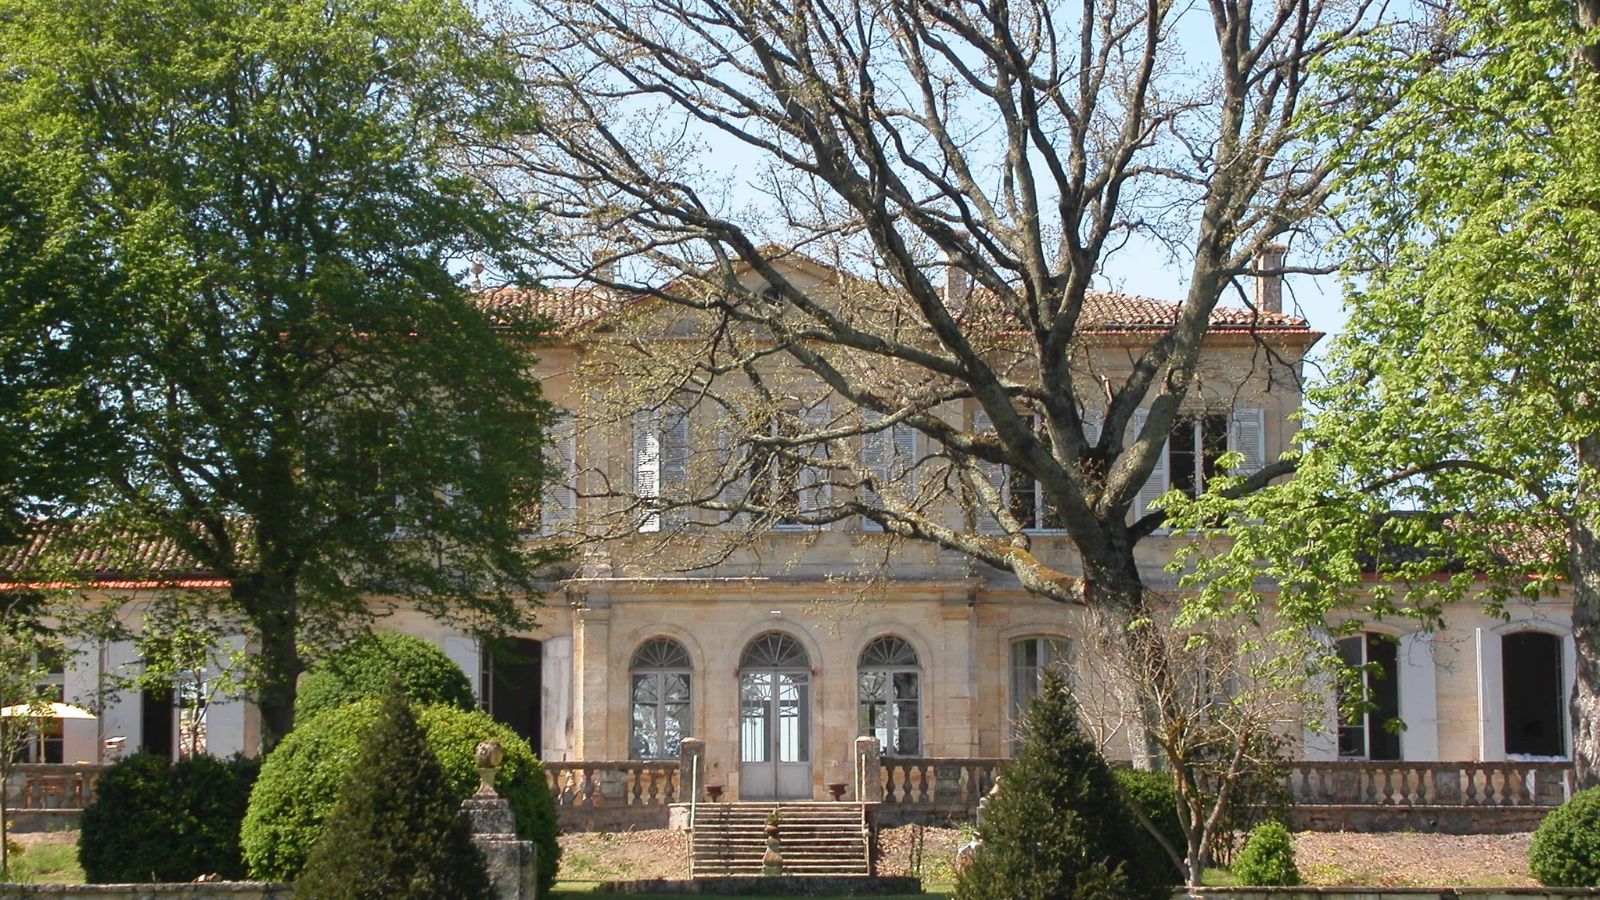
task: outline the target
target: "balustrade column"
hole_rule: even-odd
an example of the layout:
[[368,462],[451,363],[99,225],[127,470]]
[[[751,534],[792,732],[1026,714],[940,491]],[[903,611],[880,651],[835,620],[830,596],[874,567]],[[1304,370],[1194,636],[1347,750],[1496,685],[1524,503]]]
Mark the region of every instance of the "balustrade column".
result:
[[861,736],[856,739],[855,768],[856,797],[859,802],[867,802],[878,803],[883,801],[882,769],[880,745],[874,736]]
[[678,776],[678,794],[679,802],[704,802],[706,794],[705,789],[707,774],[705,760],[705,742],[701,739],[686,737],[681,740],[679,761],[680,765]]

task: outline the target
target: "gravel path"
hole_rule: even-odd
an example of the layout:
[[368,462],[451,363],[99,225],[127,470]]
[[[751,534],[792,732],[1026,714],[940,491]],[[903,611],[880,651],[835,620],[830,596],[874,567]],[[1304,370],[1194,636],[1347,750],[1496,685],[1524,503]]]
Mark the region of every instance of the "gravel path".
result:
[[[1410,833],[1357,834],[1301,832],[1294,837],[1297,862],[1308,885],[1422,886],[1427,885],[1534,886],[1526,865],[1529,834],[1462,836]],[[560,837],[563,854],[560,879],[576,881],[632,880],[657,878],[680,879],[690,877],[686,835],[661,829],[616,833],[578,833]],[[957,829],[925,828],[921,835],[922,874],[926,882],[947,883],[953,878],[950,861],[962,835]],[[902,827],[880,831],[877,872],[881,875],[908,874],[917,840],[913,827]]]

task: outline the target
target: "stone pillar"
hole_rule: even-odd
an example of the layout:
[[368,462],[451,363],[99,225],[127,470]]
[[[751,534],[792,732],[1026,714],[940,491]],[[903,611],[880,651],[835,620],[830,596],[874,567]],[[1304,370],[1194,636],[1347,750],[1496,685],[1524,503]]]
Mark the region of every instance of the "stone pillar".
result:
[[706,795],[705,789],[707,776],[705,756],[705,742],[699,738],[686,737],[681,740],[679,760],[680,764],[678,790],[678,802],[704,802]]
[[881,771],[881,752],[877,738],[869,736],[861,736],[856,739],[855,767],[856,798],[859,802],[874,803],[882,802],[883,798]]
[[531,841],[520,839],[516,833],[514,814],[508,801],[498,795],[493,786],[495,772],[504,759],[504,749],[497,741],[488,740],[479,744],[476,753],[481,784],[477,792],[462,803],[462,810],[470,824],[473,843],[483,855],[491,884],[492,896],[498,900],[534,900],[537,896],[536,849]]

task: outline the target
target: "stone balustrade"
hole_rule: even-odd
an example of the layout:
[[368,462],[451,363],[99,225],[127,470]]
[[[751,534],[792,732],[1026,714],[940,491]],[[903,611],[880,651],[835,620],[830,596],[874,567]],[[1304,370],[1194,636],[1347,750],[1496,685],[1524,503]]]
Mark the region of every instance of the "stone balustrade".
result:
[[669,815],[669,806],[678,802],[680,793],[680,764],[678,760],[545,762],[546,780],[555,801],[559,823],[563,829],[590,830],[635,827],[666,827]]
[[1571,793],[1572,770],[1568,762],[1291,762],[1288,777],[1292,800],[1299,805],[1559,807]]

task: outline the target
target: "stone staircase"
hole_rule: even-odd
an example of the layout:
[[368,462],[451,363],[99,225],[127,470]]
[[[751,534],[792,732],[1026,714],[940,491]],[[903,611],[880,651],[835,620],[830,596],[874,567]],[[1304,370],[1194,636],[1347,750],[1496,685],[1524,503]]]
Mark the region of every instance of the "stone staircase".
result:
[[692,837],[692,877],[763,876],[763,856],[767,848],[764,826],[775,809],[780,817],[778,838],[783,876],[871,876],[870,829],[862,803],[830,802],[706,803],[697,806]]

